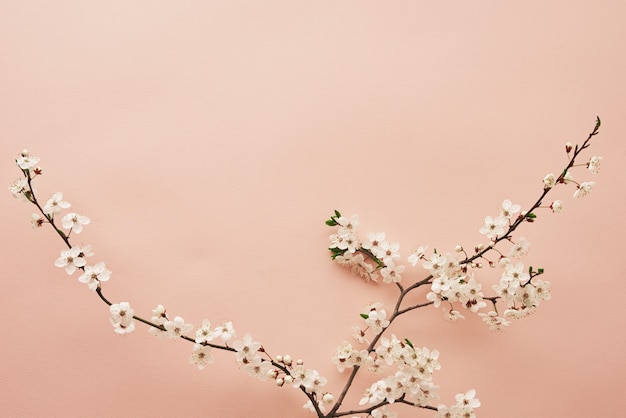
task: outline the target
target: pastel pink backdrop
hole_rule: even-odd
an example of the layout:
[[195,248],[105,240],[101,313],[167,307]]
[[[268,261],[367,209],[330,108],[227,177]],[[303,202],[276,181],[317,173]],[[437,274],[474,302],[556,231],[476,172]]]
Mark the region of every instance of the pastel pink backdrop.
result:
[[[96,261],[104,260],[114,273],[103,290],[112,301],[129,301],[143,317],[158,303],[194,324],[232,320],[240,336],[248,332],[272,354],[291,354],[329,378],[328,388],[337,394],[343,379],[329,361],[335,349],[361,321],[357,313],[371,301],[392,302],[395,290],[362,282],[328,260],[325,221],[333,209],[359,214],[365,231],[386,231],[389,239],[400,243],[404,255],[419,243],[448,252],[458,243],[470,248],[483,238],[477,233],[485,215],[494,214],[503,198],[528,206],[538,196],[543,176],[565,164],[564,142],[582,142],[599,114],[604,123],[590,153],[605,156],[599,176],[575,171],[575,178],[598,181],[591,197],[574,202],[571,188],[560,191],[566,208],[562,214],[540,213],[538,222],[521,230],[533,246],[526,263],[545,269],[553,287],[553,299],[504,333],[491,333],[474,316],[455,326],[442,320],[440,309],[422,309],[399,323],[393,331],[418,345],[439,349],[442,370],[435,375],[443,403],[453,403],[453,394],[475,388],[483,405],[477,412],[483,417],[613,417],[623,415],[624,343],[623,309],[626,271],[623,264],[625,131],[625,5],[619,1],[434,2],[310,1],[148,1],[0,1],[0,83],[1,177],[7,185],[19,175],[12,159],[25,146],[41,158],[45,173],[35,185],[42,198],[58,190],[93,222],[74,241],[92,244]],[[300,391],[254,380],[236,367],[229,353],[215,352],[216,362],[202,372],[188,362],[191,344],[152,338],[143,326],[124,338],[113,333],[106,306],[83,285],[52,264],[64,245],[49,229],[30,230],[31,209],[5,193],[2,204],[0,416],[267,417],[308,417]],[[431,412],[397,408],[401,416],[431,417]],[[369,380],[359,380],[350,400],[357,401]],[[421,277],[422,269],[411,269],[405,280]]]

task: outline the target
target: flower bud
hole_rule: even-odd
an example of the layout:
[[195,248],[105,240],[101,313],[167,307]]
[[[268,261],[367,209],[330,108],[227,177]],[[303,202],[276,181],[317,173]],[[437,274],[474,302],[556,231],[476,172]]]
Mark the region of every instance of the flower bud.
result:
[[573,148],[573,146],[571,142],[567,142],[565,146],[566,152],[567,153],[569,154],[572,150]]
[[556,184],[556,176],[552,173],[550,173],[546,175],[543,180],[544,186],[545,189],[549,189],[555,186]]
[[284,385],[285,381],[283,378],[278,378],[277,380],[276,378],[276,382],[275,380],[277,386],[282,387]]
[[563,207],[563,205],[561,201],[559,200],[555,200],[550,206],[551,210],[552,208],[553,213],[558,213],[562,211]]
[[457,252],[461,252],[463,251],[463,247],[460,245],[456,245],[455,250]]
[[284,355],[282,361],[283,363],[288,366],[292,364],[292,359],[290,355]]
[[334,396],[330,393],[324,393],[322,397],[322,401],[327,404],[329,404],[333,402],[334,400]]

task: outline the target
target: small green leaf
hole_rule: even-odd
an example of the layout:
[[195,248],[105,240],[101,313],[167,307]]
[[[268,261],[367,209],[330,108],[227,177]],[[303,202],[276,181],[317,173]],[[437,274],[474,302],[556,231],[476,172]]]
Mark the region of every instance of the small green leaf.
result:
[[525,216],[532,219],[535,219],[537,217],[536,214],[535,214],[531,212],[532,213],[529,213]]
[[334,260],[339,256],[344,254],[347,250],[345,248],[344,250],[336,248],[337,247],[331,247],[333,248],[328,248],[331,253],[331,259]]
[[341,213],[337,210],[334,210],[335,216],[339,218],[340,216],[341,218]]
[[368,319],[369,317],[369,315],[367,314],[362,314],[364,313],[360,314],[360,316],[364,319]]
[[537,272],[538,274],[542,274],[544,273],[544,269],[543,268],[539,268]]
[[329,219],[325,221],[326,225],[330,226],[334,226],[338,225],[336,221],[332,218],[330,219]]
[[414,348],[414,346],[411,341],[407,338],[405,338],[405,341],[407,344],[408,345],[412,348]]

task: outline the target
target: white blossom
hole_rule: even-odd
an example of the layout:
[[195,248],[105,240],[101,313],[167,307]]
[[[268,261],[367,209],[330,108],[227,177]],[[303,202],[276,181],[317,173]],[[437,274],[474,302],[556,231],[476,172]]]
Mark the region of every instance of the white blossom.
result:
[[519,259],[525,256],[528,252],[530,248],[530,244],[524,237],[520,237],[517,243],[515,243],[509,251],[508,258]]
[[551,210],[552,208],[553,213],[559,213],[563,210],[563,206],[562,201],[558,200],[554,200],[550,206]]
[[380,272],[380,273],[383,278],[383,282],[388,284],[392,282],[397,283],[401,281],[401,273],[405,271],[405,266],[401,265],[396,266],[393,262],[389,262]]
[[133,316],[134,316],[134,310],[130,306],[128,302],[121,302],[118,304],[112,304],[109,309],[111,314],[110,321],[114,327],[114,331],[119,334],[125,334],[134,331],[135,327]]
[[16,160],[16,164],[23,170],[28,170],[36,167],[37,164],[40,160],[40,158],[34,156],[29,153],[28,150],[23,150],[20,155]]
[[496,311],[491,311],[487,314],[483,313],[479,313],[479,316],[482,317],[483,322],[484,322],[488,325],[490,330],[495,331],[501,331],[511,323],[504,318],[499,316]]
[[507,219],[511,219],[515,214],[519,213],[521,209],[520,205],[516,204],[512,204],[511,200],[506,199],[508,200],[504,200],[501,206],[501,215],[507,218]]
[[47,201],[43,208],[44,213],[48,215],[53,215],[60,212],[64,209],[70,208],[71,204],[63,200],[63,196],[61,192],[55,192],[51,198]]
[[235,330],[234,330],[232,322],[228,321],[219,326],[214,329],[213,338],[221,338],[223,342],[227,342],[232,339],[235,335]]
[[423,258],[425,252],[428,246],[420,246],[412,250],[412,251],[408,258],[408,262],[413,266],[415,266],[421,258]]
[[81,282],[86,284],[92,290],[96,290],[101,282],[109,280],[111,273],[110,269],[107,269],[104,262],[100,262],[93,266],[86,266],[84,269],[84,273],[77,279]]
[[84,267],[86,264],[81,247],[79,246],[74,246],[71,248],[66,250],[62,250],[59,258],[55,262],[55,266],[65,268],[66,272],[71,275],[75,272],[77,268]]
[[593,187],[595,184],[595,182],[583,182],[578,185],[577,189],[574,193],[574,198],[579,198],[587,196],[591,191]]
[[29,199],[26,197],[25,192],[28,191],[28,183],[26,177],[20,177],[13,182],[9,185],[8,189],[15,198],[29,203]]
[[555,186],[557,178],[556,177],[553,173],[550,173],[546,175],[543,180],[544,186],[544,188],[549,189]]
[[251,334],[245,334],[242,340],[237,341],[233,342],[233,347],[236,351],[236,358],[239,363],[245,363],[245,360],[249,361],[255,357],[261,348],[261,344],[252,340]]
[[199,344],[210,341],[214,338],[214,334],[209,320],[205,319],[202,323],[200,328],[196,329],[196,335],[195,342]]
[[43,223],[47,222],[46,221],[44,217],[37,213],[33,213],[31,216],[31,224],[34,229],[37,228],[42,227]]
[[211,353],[211,347],[206,345],[198,344],[194,344],[193,351],[189,359],[190,363],[197,365],[199,369],[204,369],[209,363],[213,363],[214,359]]
[[593,173],[598,173],[602,157],[596,156],[592,156],[589,160],[587,164],[587,169]]
[[509,223],[506,217],[501,215],[494,217],[489,216],[485,217],[484,223],[483,227],[480,228],[479,232],[485,235],[489,238],[493,240],[498,236],[504,233],[506,225]]
[[166,336],[170,338],[178,338],[184,335],[189,332],[193,329],[193,325],[185,323],[183,318],[177,315],[172,321],[166,320],[163,324],[164,329],[165,327]]
[[86,216],[71,212],[62,217],[62,224],[65,229],[70,229],[77,234],[81,232],[83,228],[83,225],[86,225],[90,223],[90,219]]
[[383,308],[382,310],[373,310],[368,313],[368,317],[365,321],[367,325],[371,327],[372,331],[378,335],[382,330],[388,326],[390,322],[386,318],[386,312]]

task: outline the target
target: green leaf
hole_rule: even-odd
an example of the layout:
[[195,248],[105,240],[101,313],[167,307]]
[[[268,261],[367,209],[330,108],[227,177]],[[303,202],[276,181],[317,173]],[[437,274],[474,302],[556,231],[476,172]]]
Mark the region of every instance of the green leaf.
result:
[[341,213],[337,210],[334,210],[335,216],[339,218],[340,216],[341,218]]
[[543,268],[539,268],[537,272],[538,274],[542,274],[544,273],[544,269]]
[[533,219],[537,218],[536,214],[535,214],[531,212],[532,213],[529,213],[525,216],[532,219]]
[[326,225],[330,226],[334,226],[338,225],[336,221],[332,218],[330,219],[329,219],[325,221]]
[[364,313],[360,314],[360,316],[364,319],[368,319],[369,317],[369,315],[367,314],[362,314]]
[[407,338],[405,338],[405,341],[407,344],[408,345],[412,348],[414,348],[414,346],[411,341]]
[[347,249],[342,250],[335,247],[331,247],[333,248],[328,248],[331,253],[331,259],[334,260],[339,256],[344,254],[347,250]]

